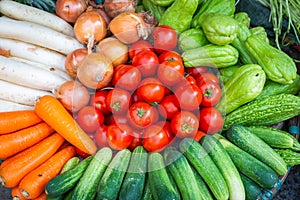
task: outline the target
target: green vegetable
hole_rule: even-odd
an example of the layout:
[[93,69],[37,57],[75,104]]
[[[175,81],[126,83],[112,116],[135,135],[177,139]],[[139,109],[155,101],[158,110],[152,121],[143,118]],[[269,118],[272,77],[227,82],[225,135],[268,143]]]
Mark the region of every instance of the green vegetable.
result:
[[143,192],[143,196],[142,194],[141,200],[153,200],[153,197],[151,192],[150,183],[148,176],[146,176],[145,186]]
[[234,14],[234,19],[241,23],[245,24],[248,29],[250,26],[250,22],[251,20],[247,12],[239,12]]
[[207,200],[213,200],[212,194],[211,193],[208,187],[200,175],[195,169],[192,165],[191,168],[193,172],[195,178],[200,192],[199,191],[199,195],[200,199]]
[[246,194],[246,200],[257,200],[262,191],[260,187],[253,181],[244,175],[240,173],[240,176],[243,182]]
[[60,173],[61,174],[72,169],[80,163],[80,161],[79,157],[75,156],[77,157],[74,157],[68,160],[62,169]]
[[219,69],[220,77],[220,79],[224,85],[230,78],[231,78],[235,71],[241,67],[241,65],[237,65],[239,64],[235,65],[232,66]]
[[157,20],[160,21],[160,20],[162,16],[165,11],[165,7],[159,6],[161,5],[157,5],[151,2],[154,0],[142,0],[142,4],[144,7],[146,11],[150,11]]
[[238,60],[239,54],[237,50],[233,47],[230,45],[220,45],[210,44],[197,48],[188,50],[182,53],[182,57],[184,62],[185,67],[207,66],[217,68],[222,68],[231,66],[236,64]]
[[252,27],[250,30],[250,31],[252,35],[256,35],[260,37],[261,37],[261,39],[265,40],[265,42],[269,43],[269,39],[266,31],[264,27],[260,26],[255,26],[257,27]]
[[170,5],[176,0],[149,0],[155,5],[159,5],[157,6],[165,7]]
[[250,54],[254,57],[258,64],[263,68],[266,73],[268,78],[275,82],[286,84],[291,84],[296,77],[297,73],[297,69],[295,64],[292,58],[282,51],[272,46],[256,35],[252,35],[247,38],[246,43],[246,48]]
[[290,149],[274,149],[284,160],[287,164],[288,166],[292,166],[299,165],[300,163],[300,153],[294,151]]
[[206,37],[202,29],[198,28],[191,28],[181,33],[178,38],[178,46],[181,51],[185,51],[207,45],[209,42]]
[[14,0],[14,1],[27,5],[38,8],[39,9],[52,13],[55,13],[56,9],[55,10],[56,6],[56,0],[40,0],[36,1],[36,0],[35,1],[31,0]]
[[223,113],[227,114],[233,111],[239,107],[253,100],[260,94],[263,89],[266,79],[265,73],[259,65],[253,64],[247,64],[238,68],[225,84],[223,87],[223,95],[221,99],[218,103],[216,107]]
[[241,124],[246,126],[257,125],[270,125],[278,123],[291,118],[300,114],[300,97],[290,94],[281,94],[277,95],[273,95],[262,99],[256,99],[252,101],[247,104],[240,107],[230,113],[225,117],[225,121],[223,126],[223,130],[227,130],[227,129],[234,124]]

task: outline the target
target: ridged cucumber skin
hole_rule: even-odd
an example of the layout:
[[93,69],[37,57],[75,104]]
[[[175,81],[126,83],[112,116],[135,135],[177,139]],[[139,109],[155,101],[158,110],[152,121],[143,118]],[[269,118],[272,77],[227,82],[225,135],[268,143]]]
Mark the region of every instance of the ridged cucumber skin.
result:
[[153,200],[153,197],[151,192],[150,183],[148,176],[146,174],[146,179],[144,188],[142,198],[141,196],[141,200]]
[[83,160],[76,166],[72,169],[65,172],[55,177],[48,182],[45,188],[45,191],[47,195],[52,196],[56,196],[64,194],[71,190],[78,182],[81,177],[86,169],[93,158],[93,156],[91,155]]
[[131,152],[127,149],[124,149],[117,152],[108,166],[101,179],[98,185],[96,199],[116,200],[118,197],[122,182],[126,173],[130,160],[131,156]]
[[234,144],[243,150],[247,152],[261,161],[273,169],[277,174],[281,176],[287,173],[288,170],[285,162],[270,146],[257,136],[251,132],[248,128],[244,126],[239,124],[234,124],[229,130],[225,132],[225,137]]
[[145,182],[145,181],[147,166],[148,153],[146,151],[143,146],[139,146],[134,149],[132,153],[131,158],[129,165],[128,170],[125,176],[121,187],[119,196],[119,200],[124,200],[141,199],[143,193]]
[[160,199],[169,200],[178,200],[181,198],[180,197],[173,186],[170,180],[170,178],[168,174],[167,169],[164,162],[163,157],[160,153],[156,152],[150,154],[148,158],[148,177],[149,179],[151,192],[154,200],[162,200]]
[[67,161],[66,163],[62,169],[60,173],[61,174],[72,169],[80,163],[80,161],[79,157],[75,156],[77,157],[74,157]]
[[228,187],[224,178],[220,171],[216,165],[202,146],[196,141],[190,138],[185,138],[180,142],[179,147],[179,149],[185,156],[191,164],[197,171],[201,176],[208,186],[217,200],[227,200],[229,197],[229,192]]
[[182,199],[201,199],[200,196],[200,191],[197,184],[196,180],[193,174],[193,172],[188,161],[183,154],[178,151],[173,151],[169,153],[167,157],[166,162],[167,167],[170,172],[171,176],[173,177],[180,192]]
[[225,121],[223,126],[223,130],[227,130],[234,124],[239,124],[247,126],[258,125],[270,125],[278,123],[284,121],[300,114],[300,97],[290,94],[277,94],[279,95],[274,95],[261,99],[257,99],[252,101],[247,104],[240,107],[236,109],[230,113],[225,117]]
[[94,199],[96,195],[97,189],[98,184],[104,173],[112,158],[112,151],[109,147],[104,147],[97,152],[82,176],[79,181],[76,185],[73,192],[71,199],[74,200],[87,200]]
[[199,195],[201,199],[206,200],[213,200],[213,197],[207,185],[204,181],[201,176],[195,169],[192,165],[191,168],[193,172],[195,178],[200,192]]
[[257,200],[262,191],[260,187],[253,181],[244,175],[242,174],[240,174],[241,178],[243,182],[246,194],[246,200]]
[[244,186],[238,171],[236,167],[228,154],[220,142],[212,136],[211,135],[207,135],[202,138],[200,142],[203,147],[208,153],[222,174],[227,184],[229,191],[229,199],[232,200],[238,200],[245,199],[245,191]]
[[226,139],[219,139],[220,142],[223,146],[231,158],[240,173],[242,173],[248,177],[256,183],[261,187],[263,188],[270,189],[277,185],[279,178],[275,171],[271,168],[250,154],[241,149]]

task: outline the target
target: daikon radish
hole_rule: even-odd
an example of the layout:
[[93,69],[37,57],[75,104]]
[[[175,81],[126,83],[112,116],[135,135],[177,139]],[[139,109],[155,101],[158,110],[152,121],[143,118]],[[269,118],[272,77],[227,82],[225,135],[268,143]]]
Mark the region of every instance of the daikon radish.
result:
[[20,40],[26,42],[41,46],[50,49],[54,50],[66,55],[79,48],[84,48],[84,46],[76,39],[70,36],[65,35],[50,28],[37,24],[31,22],[15,20],[7,17],[3,15],[0,19],[0,38],[4,38]]
[[17,40],[12,39],[0,38],[0,48],[4,49],[5,50],[10,50],[11,57],[12,56],[23,58],[27,60],[33,61],[47,65],[53,66],[57,68],[65,71],[65,64],[66,56],[62,54],[52,50],[39,46],[25,42],[24,42]]
[[2,56],[0,56],[0,79],[6,81],[32,88],[48,91],[52,91],[56,89],[67,80],[57,75],[50,71],[24,63],[24,62],[17,61],[13,59]]
[[17,110],[33,110],[34,108],[34,106],[30,106],[17,103],[13,102],[0,99],[0,112],[19,111]]
[[40,9],[30,6],[13,1],[9,0],[1,0],[0,3],[0,13],[14,19],[36,23],[50,28],[69,36],[74,36],[74,33],[73,28],[71,25],[61,18],[55,15]]
[[49,95],[54,96],[54,94],[50,92],[30,88],[12,83],[0,80],[0,99],[17,103],[30,106],[34,106],[36,101],[36,100],[45,95]]

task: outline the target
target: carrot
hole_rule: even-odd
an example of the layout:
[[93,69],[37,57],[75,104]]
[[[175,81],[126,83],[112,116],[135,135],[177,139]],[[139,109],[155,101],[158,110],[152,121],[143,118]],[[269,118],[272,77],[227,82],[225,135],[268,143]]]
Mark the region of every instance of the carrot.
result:
[[56,133],[54,133],[33,146],[29,147],[25,154],[21,156],[16,155],[17,158],[13,159],[0,169],[0,182],[4,186],[10,188],[17,186],[21,180],[25,175],[39,166],[52,156],[58,149],[62,145],[64,141],[63,137]]
[[63,136],[70,143],[84,152],[89,154],[93,154],[96,152],[97,148],[95,144],[91,138],[85,133],[76,121],[61,103],[59,100],[54,97],[49,95],[46,95],[39,98],[35,105],[35,110],[38,116],[51,126],[55,131]]
[[47,196],[45,192],[43,193],[38,197],[32,200],[46,200],[47,198]]
[[0,134],[5,134],[17,131],[18,130],[34,125],[40,122],[42,122],[42,119],[36,114],[34,110],[20,110],[20,111],[0,112]]
[[20,188],[22,195],[28,199],[35,199],[45,191],[45,187],[48,182],[53,178],[58,175],[61,170],[65,164],[68,160],[75,156],[76,152],[75,148],[73,146],[69,146],[59,151],[41,165],[32,171],[27,174],[21,181],[19,184],[19,188]]
[[11,195],[13,200],[26,200],[26,198],[22,195],[19,187],[17,186],[15,187],[13,187],[11,191]]
[[43,122],[36,125],[17,131],[13,133],[2,135],[0,135],[0,159],[5,159],[29,147],[37,143],[48,136],[55,131],[51,128],[47,123]]

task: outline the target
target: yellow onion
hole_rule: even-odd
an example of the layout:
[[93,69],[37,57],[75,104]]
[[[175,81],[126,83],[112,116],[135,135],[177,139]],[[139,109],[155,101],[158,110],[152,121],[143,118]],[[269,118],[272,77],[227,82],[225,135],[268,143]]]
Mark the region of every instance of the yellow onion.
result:
[[126,12],[134,12],[137,6],[137,1],[135,0],[105,0],[103,4],[104,9],[108,16],[110,16],[112,19],[121,13]]
[[80,15],[82,13],[86,10],[87,6],[87,4],[85,0],[57,0],[56,3],[56,14],[63,19],[68,22],[74,23],[76,20]]
[[76,49],[70,53],[66,56],[65,65],[65,69],[68,75],[72,77],[72,78],[76,78],[77,74],[77,71],[78,63],[88,54],[88,50],[84,48],[79,48],[81,49]]

